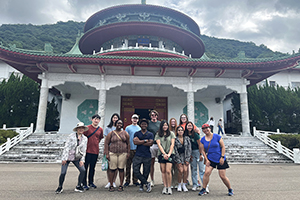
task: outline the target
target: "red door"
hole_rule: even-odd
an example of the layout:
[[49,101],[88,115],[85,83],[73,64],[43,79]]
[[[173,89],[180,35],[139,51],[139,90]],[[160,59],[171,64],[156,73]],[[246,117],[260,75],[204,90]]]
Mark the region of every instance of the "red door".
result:
[[138,97],[126,96],[122,96],[121,99],[121,119],[123,120],[124,124],[124,128],[128,125],[132,124],[131,123],[131,117],[133,114],[137,114],[142,118],[150,119],[149,114],[150,111],[154,109],[158,111],[159,113],[159,120],[167,119],[167,97]]

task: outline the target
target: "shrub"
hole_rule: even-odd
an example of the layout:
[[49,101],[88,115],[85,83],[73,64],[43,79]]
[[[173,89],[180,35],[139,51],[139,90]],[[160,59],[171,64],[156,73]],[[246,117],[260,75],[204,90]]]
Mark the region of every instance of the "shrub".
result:
[[278,142],[279,141],[280,141],[282,145],[290,149],[291,150],[293,150],[293,148],[300,148],[300,136],[299,134],[295,135],[285,134],[278,134],[274,135],[271,135],[268,137]]
[[12,138],[17,135],[18,135],[18,133],[14,131],[10,130],[0,130],[0,145],[6,142],[7,140],[7,138]]

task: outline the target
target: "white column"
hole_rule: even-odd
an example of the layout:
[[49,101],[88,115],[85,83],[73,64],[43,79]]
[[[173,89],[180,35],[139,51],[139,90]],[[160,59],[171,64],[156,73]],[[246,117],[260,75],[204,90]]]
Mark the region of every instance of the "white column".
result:
[[193,80],[191,76],[188,84],[187,99],[187,113],[189,121],[192,121],[194,123],[195,118],[194,109],[194,97],[193,84]]
[[242,128],[242,136],[251,136],[250,132],[249,115],[248,105],[247,92],[246,85],[243,85],[242,92],[240,94],[240,104],[241,110]]
[[105,115],[106,96],[105,79],[104,75],[101,75],[101,84],[99,92],[98,107],[98,114],[100,115],[101,119],[100,123],[100,127],[104,129]]
[[40,88],[40,94],[38,112],[37,117],[36,128],[35,133],[45,133],[45,126],[46,116],[47,106],[48,92],[49,94],[48,87],[48,81],[45,77],[45,73],[44,75],[43,73],[42,78],[38,77],[43,80]]

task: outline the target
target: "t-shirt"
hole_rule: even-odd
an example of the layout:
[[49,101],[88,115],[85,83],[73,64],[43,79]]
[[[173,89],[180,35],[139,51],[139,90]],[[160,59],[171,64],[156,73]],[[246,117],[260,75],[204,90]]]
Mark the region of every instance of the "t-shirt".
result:
[[136,146],[133,142],[134,135],[137,131],[141,130],[140,126],[139,125],[135,125],[131,124],[132,125],[127,126],[125,130],[129,135],[130,137],[130,149],[132,150],[136,150]]
[[[165,138],[164,136],[162,137],[160,137],[157,133],[155,137],[155,142],[156,140],[160,140],[161,145],[163,148],[165,152],[166,153],[168,154],[170,149],[171,143],[171,139],[176,138],[175,134],[173,134],[175,133],[171,131],[171,132],[170,136],[169,136]],[[158,156],[162,154],[163,153],[159,150],[161,149],[158,149]],[[176,154],[175,153],[173,149],[172,154]]]
[[[88,138],[87,148],[86,153],[95,154],[99,154],[99,143],[100,141],[103,137],[103,130],[100,126],[99,128],[92,136]],[[89,130],[85,132],[84,131],[84,135],[88,137],[90,135],[98,128],[93,127],[92,125],[88,125]]]
[[[135,156],[143,157],[147,158],[151,158],[150,146],[141,145],[137,145]],[[134,134],[134,137],[138,137],[140,139],[144,138],[142,139],[146,140],[144,139],[149,139],[153,140],[154,138],[153,133],[152,133],[148,131],[144,134],[143,135],[142,131],[139,131]],[[147,135],[144,137],[142,136]]]
[[198,133],[194,132],[194,137],[191,136],[193,135],[189,135],[191,143],[192,149],[192,150],[196,150],[199,149],[199,144],[198,146],[197,140],[201,139],[200,138],[200,135]]
[[104,136],[107,136],[108,134],[109,133],[117,128],[114,126],[111,127],[106,127],[104,131]]
[[[209,141],[206,141],[205,136],[201,138],[201,142],[204,146],[205,151],[208,153],[207,155],[208,159],[218,164],[222,154],[221,149],[219,142],[221,138],[221,136],[217,134],[213,134],[213,135],[208,152],[207,152],[208,144],[209,146]],[[224,160],[226,160],[226,156],[224,154]]]
[[[157,132],[158,132],[161,122],[161,121],[154,122],[150,121],[148,126],[147,129],[149,132],[153,133],[155,139],[155,137]],[[156,144],[156,141],[154,141],[154,144]]]

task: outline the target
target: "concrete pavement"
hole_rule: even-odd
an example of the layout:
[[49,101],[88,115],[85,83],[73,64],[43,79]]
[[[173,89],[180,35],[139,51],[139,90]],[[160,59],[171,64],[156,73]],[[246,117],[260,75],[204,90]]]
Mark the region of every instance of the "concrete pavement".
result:
[[292,164],[279,164],[273,165],[269,164],[251,165],[244,165],[232,164],[227,171],[227,175],[234,190],[234,197],[227,196],[227,189],[218,176],[217,170],[213,171],[210,181],[210,194],[200,197],[197,192],[190,191],[186,193],[180,193],[173,189],[173,195],[161,195],[162,188],[161,175],[158,162],[156,163],[155,180],[155,185],[151,193],[139,192],[138,187],[130,186],[125,188],[123,192],[110,192],[103,187],[107,184],[106,172],[102,172],[100,164],[96,168],[95,183],[99,188],[82,193],[73,192],[77,182],[78,171],[71,163],[68,170],[64,186],[64,192],[61,194],[54,194],[58,184],[58,179],[60,172],[60,164],[24,163],[10,163],[8,164],[0,163],[0,199],[4,199],[15,200],[20,199],[24,200],[31,199],[62,199],[66,200],[89,199],[120,199],[124,200],[141,199],[181,199],[185,198],[190,199],[228,199],[232,198],[240,200],[257,200],[262,199],[269,200],[286,199],[293,200],[299,199],[300,193],[300,165]]

